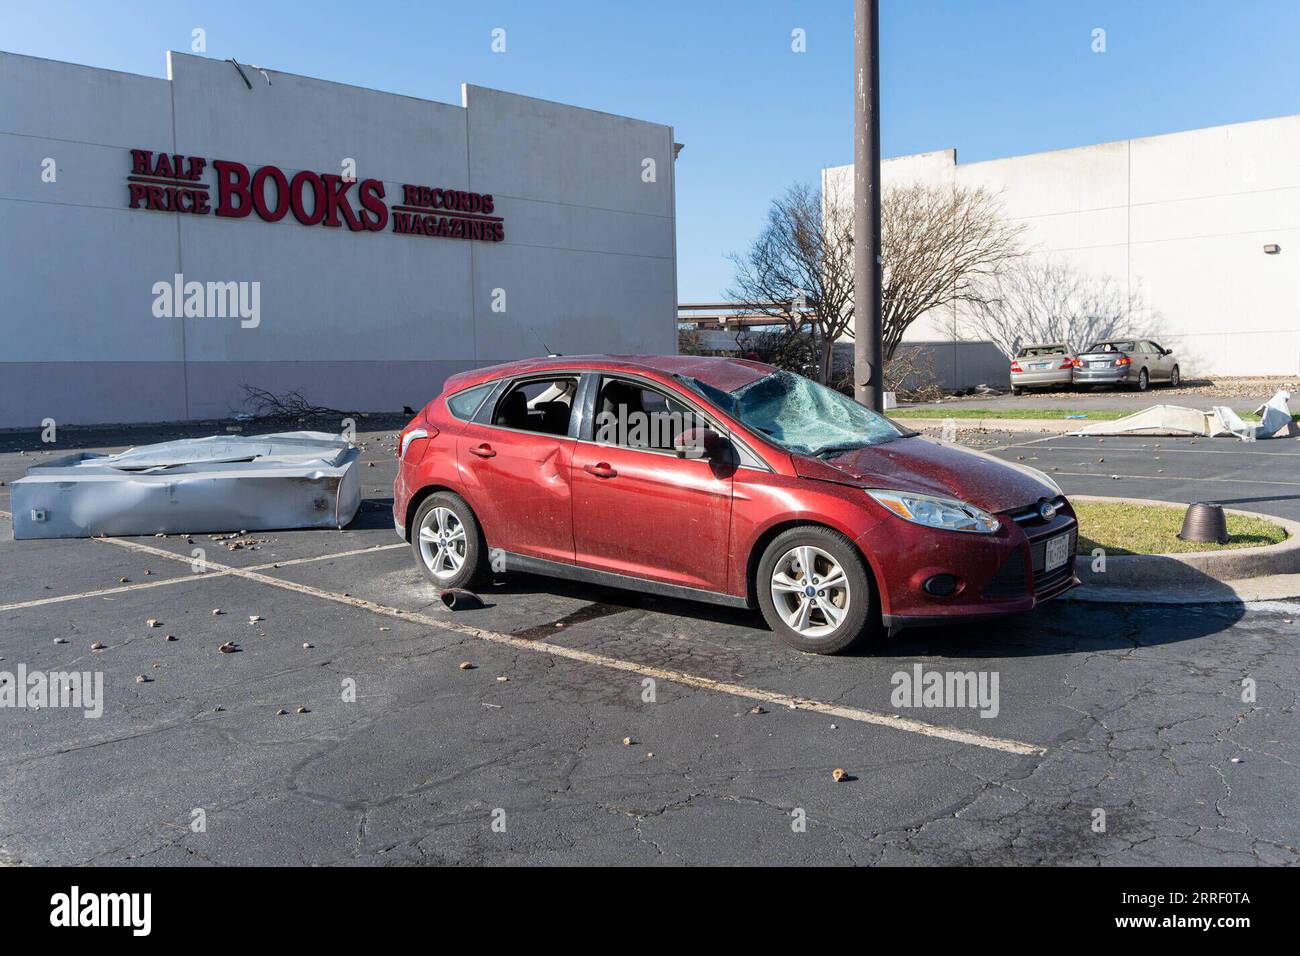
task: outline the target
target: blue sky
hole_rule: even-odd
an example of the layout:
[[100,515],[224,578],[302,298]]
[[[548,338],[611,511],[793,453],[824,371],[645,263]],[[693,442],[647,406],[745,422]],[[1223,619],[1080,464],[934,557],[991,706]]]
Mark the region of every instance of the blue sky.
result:
[[[205,3],[98,0],[0,0],[0,49],[151,75],[164,75],[164,49],[188,50],[193,27],[207,30],[208,55],[445,102],[459,102],[459,83],[468,82],[669,124],[685,148],[677,166],[679,296],[684,301],[717,298],[729,286],[733,271],[726,254],[744,250],[760,228],[769,201],[796,180],[814,181],[822,167],[852,161],[852,0],[656,0],[554,0],[513,3],[293,0]],[[1206,2],[1199,0],[882,0],[882,151],[888,156],[955,147],[962,162],[1300,112],[1300,4],[1293,0]],[[507,29],[507,54],[490,52],[490,30]],[[806,32],[807,52],[791,52],[791,30]],[[1106,30],[1106,53],[1092,53],[1092,30]]]

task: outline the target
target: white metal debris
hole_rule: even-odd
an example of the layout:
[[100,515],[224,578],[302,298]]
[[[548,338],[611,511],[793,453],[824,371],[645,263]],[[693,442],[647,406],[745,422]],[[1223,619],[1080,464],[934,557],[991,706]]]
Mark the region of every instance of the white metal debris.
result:
[[1157,405],[1115,420],[1095,422],[1069,434],[1074,435],[1117,435],[1132,434],[1209,436],[1224,433],[1216,416],[1201,410],[1173,405]]
[[294,432],[251,436],[218,436],[141,446],[112,456],[85,452],[33,466],[12,487],[14,538],[19,539],[315,528],[341,528],[351,521],[360,505],[360,480],[355,467],[360,451],[343,436],[319,432]]

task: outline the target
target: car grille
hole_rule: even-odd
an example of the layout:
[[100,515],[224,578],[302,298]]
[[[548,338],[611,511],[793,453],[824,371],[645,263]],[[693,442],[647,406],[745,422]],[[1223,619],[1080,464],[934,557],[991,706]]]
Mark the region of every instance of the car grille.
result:
[[[1002,513],[1022,527],[1028,539],[1032,577],[1032,591],[1036,597],[1052,592],[1073,579],[1074,558],[1078,537],[1077,522],[1073,517],[1059,512],[1054,518],[1045,521],[1038,512],[1039,502]],[[1026,580],[1023,550],[1018,549],[1007,558],[980,593],[986,599],[1004,599],[1027,596],[1030,583]],[[1049,572],[1045,570],[1047,540],[1069,531],[1069,557],[1065,564]],[[1059,497],[1053,501],[1059,507],[1064,504],[1064,499]]]

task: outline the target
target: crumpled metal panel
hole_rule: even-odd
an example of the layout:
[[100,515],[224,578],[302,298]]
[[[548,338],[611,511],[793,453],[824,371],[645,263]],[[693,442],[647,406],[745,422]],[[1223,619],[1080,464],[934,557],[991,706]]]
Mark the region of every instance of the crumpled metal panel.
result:
[[1072,435],[1099,436],[1133,434],[1158,435],[1185,435],[1210,437],[1227,433],[1215,415],[1196,409],[1164,404],[1152,406],[1119,419],[1097,422],[1068,433]]
[[275,530],[297,528],[341,528],[351,521],[360,505],[359,450],[342,436],[319,432],[295,432],[250,436],[223,436],[183,440],[133,448],[115,455],[81,453],[33,466],[12,485],[13,528],[16,539]]

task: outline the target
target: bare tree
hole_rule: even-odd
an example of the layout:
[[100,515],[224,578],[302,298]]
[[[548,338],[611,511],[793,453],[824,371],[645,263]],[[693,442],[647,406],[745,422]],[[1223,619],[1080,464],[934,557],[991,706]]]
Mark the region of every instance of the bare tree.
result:
[[[981,336],[991,341],[1009,358],[1014,358],[1023,345],[1064,343],[1076,354],[1090,344],[1123,333],[1132,333],[1131,324],[1146,313],[1139,295],[1128,292],[1109,275],[1086,275],[1059,258],[1040,256],[1019,260],[998,279],[999,294],[971,313],[971,325]],[[1151,324],[1148,315],[1143,325]]]
[[[885,359],[892,358],[908,326],[930,311],[964,304],[986,309],[998,295],[998,279],[1008,262],[1018,256],[1020,227],[1004,219],[995,196],[987,190],[917,184],[886,190],[882,204],[883,309],[882,322]],[[852,194],[827,179],[826,193],[798,184],[771,205],[765,228],[746,255],[730,257],[737,267],[735,287],[727,296],[743,306],[744,313],[770,316],[795,333],[807,329],[818,350],[818,379],[826,383],[832,375],[834,341],[853,334]]]
[[999,279],[1009,264],[1021,254],[1019,241],[1022,227],[1005,219],[996,196],[984,188],[946,187],[917,183],[887,190],[882,197],[882,253],[884,274],[882,296],[882,331],[885,358],[891,358],[908,327],[929,311],[964,306],[983,310],[995,302],[999,293]]
[[831,376],[834,342],[852,329],[852,207],[832,194],[825,203],[820,190],[798,183],[772,203],[764,229],[747,254],[730,256],[737,268],[735,286],[726,295],[741,306],[741,314],[770,316],[784,325],[789,336],[809,335],[817,354],[817,379],[825,384]]

